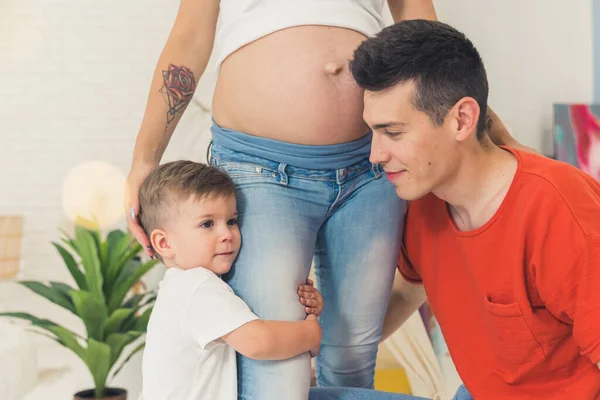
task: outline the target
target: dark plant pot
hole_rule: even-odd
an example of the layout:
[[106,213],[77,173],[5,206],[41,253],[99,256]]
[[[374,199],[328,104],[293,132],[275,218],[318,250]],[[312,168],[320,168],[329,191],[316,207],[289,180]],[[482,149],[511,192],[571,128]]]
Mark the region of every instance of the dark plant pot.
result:
[[127,400],[127,392],[125,389],[115,388],[105,388],[105,397],[101,398],[95,398],[95,391],[92,389],[81,391],[74,395],[74,400],[91,400],[89,399],[98,400]]

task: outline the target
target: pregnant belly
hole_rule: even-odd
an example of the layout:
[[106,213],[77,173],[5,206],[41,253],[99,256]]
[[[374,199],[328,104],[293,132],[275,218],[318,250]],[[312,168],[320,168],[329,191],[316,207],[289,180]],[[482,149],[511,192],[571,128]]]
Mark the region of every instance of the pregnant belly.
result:
[[348,29],[318,26],[302,26],[285,29],[266,36],[236,51],[225,60],[221,66],[213,100],[213,116],[221,126],[259,136],[292,143],[315,145],[342,143],[358,139],[369,130],[362,120],[363,92],[355,83],[350,73],[348,63],[355,49],[365,38],[362,34]]

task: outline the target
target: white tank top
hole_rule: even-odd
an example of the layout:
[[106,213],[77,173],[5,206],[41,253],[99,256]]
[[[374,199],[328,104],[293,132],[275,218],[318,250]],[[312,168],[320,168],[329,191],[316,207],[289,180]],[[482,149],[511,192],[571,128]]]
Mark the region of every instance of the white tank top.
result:
[[331,26],[351,29],[359,32],[369,37],[379,32],[385,25],[383,19],[384,0],[220,0],[220,22],[215,39],[216,63],[218,68],[226,57],[241,47],[273,32],[290,27],[304,25],[318,25]]

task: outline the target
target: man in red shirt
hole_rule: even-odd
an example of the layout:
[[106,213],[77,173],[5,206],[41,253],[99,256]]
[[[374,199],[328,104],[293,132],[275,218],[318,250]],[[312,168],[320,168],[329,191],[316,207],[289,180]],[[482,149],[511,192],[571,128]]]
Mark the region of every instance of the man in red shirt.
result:
[[388,307],[384,335],[388,335],[424,301],[426,293],[443,333],[459,375],[475,399],[564,399],[583,400],[600,398],[600,217],[600,184],[579,169],[541,156],[494,145],[487,135],[486,118],[488,86],[484,65],[475,47],[463,34],[443,23],[417,20],[398,23],[385,29],[375,38],[367,40],[356,51],[351,67],[355,80],[366,92],[364,118],[373,130],[371,162],[382,164],[399,197],[410,201],[406,217],[402,253],[398,265],[402,277]]

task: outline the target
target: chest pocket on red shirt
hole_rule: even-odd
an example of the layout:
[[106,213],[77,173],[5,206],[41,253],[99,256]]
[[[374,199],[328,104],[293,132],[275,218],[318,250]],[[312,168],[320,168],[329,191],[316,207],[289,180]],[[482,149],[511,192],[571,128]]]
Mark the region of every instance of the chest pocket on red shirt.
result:
[[487,313],[488,326],[491,342],[498,360],[498,371],[508,383],[514,383],[526,371],[545,359],[545,355],[541,346],[534,336],[526,321],[518,302],[506,304],[494,303],[490,295],[485,295],[484,302]]

